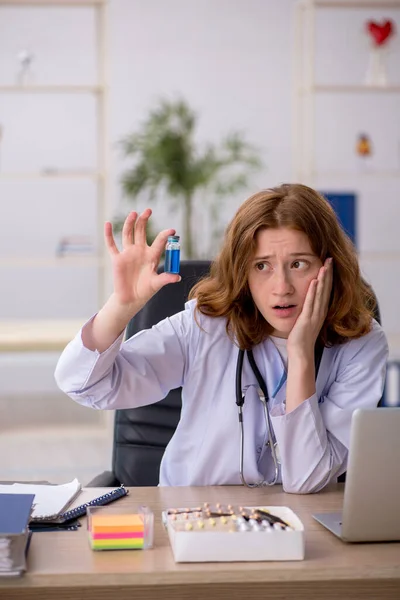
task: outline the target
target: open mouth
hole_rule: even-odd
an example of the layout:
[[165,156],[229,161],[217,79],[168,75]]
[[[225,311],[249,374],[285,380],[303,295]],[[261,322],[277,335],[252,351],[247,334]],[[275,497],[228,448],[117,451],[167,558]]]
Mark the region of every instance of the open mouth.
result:
[[276,305],[272,307],[273,312],[275,316],[275,317],[285,319],[294,317],[297,313],[297,305],[291,304],[282,304],[280,305]]
[[278,310],[283,310],[295,308],[296,305],[286,304],[282,305],[277,305],[273,306],[273,309]]

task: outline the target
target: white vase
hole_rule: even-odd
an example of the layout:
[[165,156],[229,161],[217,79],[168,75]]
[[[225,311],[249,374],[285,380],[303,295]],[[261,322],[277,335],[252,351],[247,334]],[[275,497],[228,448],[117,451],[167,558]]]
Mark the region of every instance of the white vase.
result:
[[368,66],[365,78],[365,84],[369,86],[380,86],[384,87],[388,84],[387,71],[387,48],[384,46],[372,46],[370,52]]

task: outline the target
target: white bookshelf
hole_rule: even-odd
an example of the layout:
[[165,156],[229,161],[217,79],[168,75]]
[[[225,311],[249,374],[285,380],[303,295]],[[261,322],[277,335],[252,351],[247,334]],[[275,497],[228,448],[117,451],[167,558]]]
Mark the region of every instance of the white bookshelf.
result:
[[[316,97],[321,94],[341,94],[363,96],[372,94],[377,95],[400,95],[400,84],[376,85],[369,85],[360,83],[344,84],[322,84],[317,81],[315,72],[316,42],[316,21],[317,11],[328,9],[334,9],[344,11],[351,9],[384,10],[400,9],[400,0],[385,1],[381,0],[335,0],[300,0],[295,6],[295,38],[294,71],[293,130],[293,145],[294,149],[293,170],[295,179],[314,185],[317,177],[321,178],[324,174],[318,173],[315,167],[315,135],[316,131],[315,114]],[[369,177],[400,177],[400,170],[373,170],[369,173],[334,172],[324,173],[328,176],[334,175],[345,179]]]
[[14,268],[23,267],[35,268],[42,267],[55,267],[59,268],[68,267],[81,268],[89,266],[95,267],[99,267],[100,259],[96,256],[84,255],[78,256],[68,255],[70,256],[54,257],[28,257],[24,256],[20,257],[0,258],[0,267],[10,267]]
[[299,93],[347,93],[351,94],[355,93],[359,94],[380,93],[387,94],[396,93],[400,93],[400,85],[387,85],[383,86],[369,85],[328,85],[314,84],[310,89],[303,88],[299,90]]
[[[107,0],[0,0],[0,19],[2,7],[16,7],[22,11],[26,8],[50,9],[59,7],[74,9],[79,19],[79,8],[89,8],[95,10],[95,54],[97,62],[97,72],[95,84],[42,84],[0,85],[0,94],[16,94],[29,96],[33,94],[94,96],[95,100],[96,120],[95,139],[97,162],[93,169],[50,169],[36,172],[16,171],[9,172],[5,171],[0,172],[0,181],[37,182],[56,181],[82,181],[87,180],[95,182],[97,218],[96,230],[98,237],[102,239],[103,224],[109,215],[107,203],[108,189],[108,179],[109,149],[107,116],[108,118],[107,53]],[[38,268],[45,266],[56,267],[73,266],[77,268],[85,266],[93,266],[97,271],[98,284],[97,299],[98,308],[104,302],[106,291],[106,265],[104,244],[99,243],[96,256],[66,257],[36,257],[31,254],[24,256],[0,258],[0,266],[17,268],[21,267]],[[59,334],[55,331],[55,338]]]
[[395,9],[399,7],[398,0],[337,0],[313,0],[314,7],[324,8],[355,9],[371,9],[375,8],[384,9]]
[[0,180],[27,180],[38,179],[42,180],[51,179],[79,179],[77,180],[86,179],[97,180],[103,177],[103,173],[94,170],[72,171],[60,171],[42,172],[4,172],[0,173]]
[[43,6],[76,7],[86,7],[101,6],[105,4],[105,0],[1,0],[0,5],[18,6],[29,7],[39,6]]
[[[0,92],[5,93],[76,93],[80,94],[84,93],[97,94],[102,94],[104,90],[102,86],[98,85],[27,85],[0,85]],[[0,6],[2,2],[0,1]]]
[[312,171],[311,175],[314,180],[318,178],[325,180],[334,178],[345,182],[348,180],[354,180],[356,177],[359,182],[370,180],[374,178],[392,179],[396,179],[400,177],[400,169],[386,170],[378,169],[374,169],[370,171],[361,172],[338,170],[318,170]]
[[[381,214],[385,214],[384,203],[385,199],[384,186],[390,186],[392,200],[400,194],[400,167],[394,159],[387,166],[384,161],[357,168],[356,163],[343,166],[343,160],[331,168],[327,160],[319,160],[320,144],[324,137],[323,125],[327,107],[332,110],[348,107],[371,105],[370,97],[393,109],[393,124],[400,120],[400,82],[394,80],[386,85],[368,85],[359,80],[351,80],[344,68],[342,84],[337,70],[333,83],[329,82],[329,72],[324,72],[324,82],[320,81],[317,72],[317,58],[323,34],[318,28],[323,23],[329,27],[329,18],[319,12],[328,9],[335,11],[363,10],[362,20],[393,17],[386,12],[400,9],[400,0],[387,1],[371,0],[304,0],[297,3],[295,9],[295,31],[293,105],[293,179],[307,184],[318,189],[339,189],[356,191],[369,189],[378,190],[377,195]],[[379,244],[372,245],[371,250],[366,247],[359,252],[361,265],[368,265],[381,289],[380,308],[384,302],[391,325],[387,326],[384,312],[383,320],[389,343],[391,361],[400,358],[400,336],[393,314],[394,294],[389,285],[383,285],[380,271],[385,264],[388,278],[391,267],[397,274],[400,263],[400,251],[393,242],[391,247],[379,249]],[[398,401],[398,383],[387,387]],[[373,228],[369,222],[369,235],[374,235]],[[381,226],[387,227],[387,220],[381,219]],[[338,43],[345,44],[347,39],[342,38]],[[338,123],[338,137],[340,137],[340,123]],[[396,377],[400,377],[396,366]],[[340,143],[335,145],[340,151]],[[366,66],[369,57],[366,53]],[[332,137],[332,126],[329,130]],[[366,222],[364,212],[364,227]]]

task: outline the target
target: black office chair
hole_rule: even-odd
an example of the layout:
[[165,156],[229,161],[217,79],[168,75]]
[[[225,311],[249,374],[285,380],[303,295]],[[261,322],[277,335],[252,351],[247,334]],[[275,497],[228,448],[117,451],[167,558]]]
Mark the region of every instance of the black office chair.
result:
[[[118,486],[122,483],[127,486],[156,486],[159,482],[159,470],[162,457],[180,419],[181,403],[181,387],[170,391],[166,397],[158,403],[133,409],[115,410],[112,471],[106,471],[94,478],[87,486],[92,487]],[[126,335],[127,339],[141,330],[150,328],[161,320],[182,310],[192,287],[198,280],[209,272],[210,261],[182,261],[179,269],[183,280],[177,284],[168,285],[161,289],[131,321],[128,325]],[[381,322],[378,305],[375,312],[376,321]],[[337,479],[341,482],[345,481],[346,472]]]
[[[180,419],[181,403],[181,387],[170,391],[166,397],[158,403],[133,409],[121,409],[115,411],[112,471],[106,471],[94,478],[88,485],[92,487],[116,486],[122,483],[127,486],[156,486],[159,482],[159,470],[162,457]],[[150,328],[161,320],[182,310],[192,287],[200,278],[209,273],[210,261],[181,261],[180,272],[182,279],[180,283],[168,285],[161,289],[130,322],[127,327],[126,338],[128,339],[141,330]],[[160,266],[159,273],[164,269]]]

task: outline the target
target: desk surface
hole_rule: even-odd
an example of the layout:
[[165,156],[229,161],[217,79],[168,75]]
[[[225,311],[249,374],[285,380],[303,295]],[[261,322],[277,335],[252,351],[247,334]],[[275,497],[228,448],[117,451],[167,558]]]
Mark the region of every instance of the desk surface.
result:
[[[159,598],[163,600],[183,598],[193,600],[198,598],[240,600],[276,598],[317,599],[400,599],[400,543],[358,544],[345,544],[317,523],[311,515],[316,512],[339,511],[342,504],[342,486],[338,485],[316,495],[290,495],[283,493],[280,486],[259,490],[240,487],[131,488],[129,496],[117,501],[121,508],[146,504],[155,512],[155,548],[147,551],[115,551],[95,552],[90,549],[86,535],[86,523],[76,532],[41,532],[33,535],[28,557],[28,571],[23,577],[15,579],[0,578],[0,597],[9,600],[19,598],[40,600],[74,598],[104,600],[146,599]],[[167,535],[161,524],[161,510],[176,506],[192,506],[206,501],[248,505],[266,504],[273,505],[287,505],[295,511],[304,523],[306,535],[306,555],[304,561],[292,562],[218,563],[178,564],[174,562]]]

